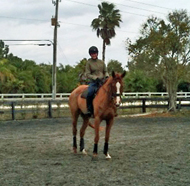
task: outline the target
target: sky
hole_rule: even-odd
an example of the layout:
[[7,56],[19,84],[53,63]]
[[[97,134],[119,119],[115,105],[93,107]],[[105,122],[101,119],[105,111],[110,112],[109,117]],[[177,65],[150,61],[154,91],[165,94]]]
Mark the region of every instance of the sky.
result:
[[[9,45],[10,53],[23,59],[33,60],[38,64],[44,63],[47,64],[53,64],[53,46],[38,46],[38,44],[50,44],[53,40],[54,27],[51,24],[51,19],[55,14],[55,7],[51,0],[0,0],[0,40],[3,40],[5,44]],[[102,0],[62,0],[59,2],[58,19],[60,27],[58,28],[57,63],[58,67],[61,63],[63,66],[68,65],[75,66],[84,58],[89,58],[88,49],[92,46],[97,46],[99,50],[99,58],[102,59],[102,39],[96,36],[96,31],[93,31],[90,26],[93,19],[98,17],[99,13],[97,5],[101,4]],[[162,19],[167,20],[167,14],[175,10],[187,10],[189,16],[190,14],[190,0],[130,0],[108,0],[107,2],[115,4],[116,8],[120,10],[122,22],[120,24],[120,28],[116,28],[116,36],[111,41],[111,45],[106,47],[105,61],[106,65],[110,60],[118,60],[124,69],[126,67],[129,57],[126,48],[126,41],[128,37],[132,42],[139,38],[142,24],[151,16],[155,16]],[[30,40],[43,40],[41,41],[28,41]],[[16,40],[26,40],[24,41],[14,41]],[[5,41],[6,40],[14,40],[12,41]]]

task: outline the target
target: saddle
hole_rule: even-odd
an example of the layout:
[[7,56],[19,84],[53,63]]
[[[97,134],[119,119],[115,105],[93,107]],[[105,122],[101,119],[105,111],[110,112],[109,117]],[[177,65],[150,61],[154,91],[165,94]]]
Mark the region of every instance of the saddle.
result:
[[[88,88],[84,90],[81,95],[81,98],[87,99],[88,92]],[[94,97],[95,97],[97,92],[99,89],[100,88],[97,88],[94,93]]]
[[[94,93],[94,98],[96,94],[100,87],[105,83],[106,79],[102,79],[104,80],[99,80],[97,89],[96,89]],[[82,98],[86,99],[88,94],[88,88],[86,89],[82,92],[81,97]]]

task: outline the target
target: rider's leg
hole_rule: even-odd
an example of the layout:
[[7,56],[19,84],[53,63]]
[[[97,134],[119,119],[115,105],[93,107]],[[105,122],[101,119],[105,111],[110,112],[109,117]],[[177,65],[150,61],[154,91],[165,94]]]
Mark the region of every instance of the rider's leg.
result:
[[87,100],[86,98],[87,102],[87,110],[88,110],[87,114],[90,114],[88,115],[93,114],[93,100],[96,87],[95,85],[94,87],[94,83],[90,83],[92,84],[89,84],[88,91]]

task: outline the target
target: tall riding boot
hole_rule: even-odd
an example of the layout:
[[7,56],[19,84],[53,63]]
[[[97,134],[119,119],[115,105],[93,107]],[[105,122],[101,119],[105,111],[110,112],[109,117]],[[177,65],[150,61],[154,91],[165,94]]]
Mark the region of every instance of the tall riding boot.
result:
[[86,114],[90,114],[88,115],[93,114],[93,102],[92,104],[93,98],[89,96],[88,95],[86,101],[87,99],[87,109],[88,113]]

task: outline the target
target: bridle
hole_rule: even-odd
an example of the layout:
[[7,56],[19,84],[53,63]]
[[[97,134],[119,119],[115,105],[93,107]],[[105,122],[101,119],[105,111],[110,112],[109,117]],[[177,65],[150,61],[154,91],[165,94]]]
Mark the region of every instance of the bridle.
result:
[[104,90],[108,93],[109,92],[110,93],[111,91],[111,98],[112,100],[116,99],[116,103],[115,101],[114,103],[117,108],[120,104],[122,99],[121,100],[121,95],[122,93],[120,91],[121,84],[118,80],[114,85],[116,86],[116,90],[115,92],[115,87],[114,89],[111,83],[110,84],[110,91],[106,91],[104,87]]

